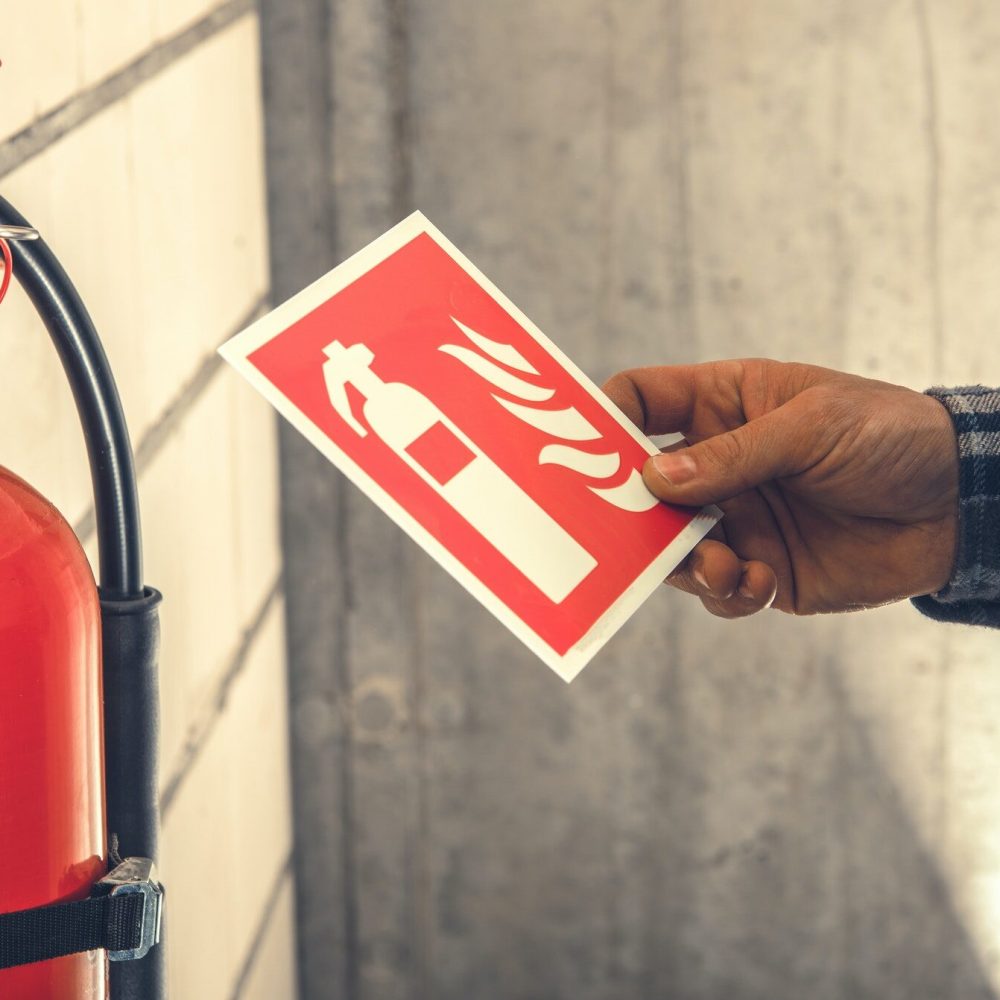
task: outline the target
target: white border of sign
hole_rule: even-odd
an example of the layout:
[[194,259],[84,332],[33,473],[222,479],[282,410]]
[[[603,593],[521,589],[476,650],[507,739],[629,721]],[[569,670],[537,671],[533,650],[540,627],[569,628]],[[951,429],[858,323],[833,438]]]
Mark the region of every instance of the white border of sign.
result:
[[495,595],[373,479],[317,427],[247,359],[249,355],[421,234],[427,234],[522,326],[529,332],[650,455],[659,451],[557,346],[418,211],[222,345],[218,352],[299,431],[540,658],[567,682],[572,680],[722,515],[716,508],[705,508],[688,524],[618,598],[579,641],[563,655],[558,654]]

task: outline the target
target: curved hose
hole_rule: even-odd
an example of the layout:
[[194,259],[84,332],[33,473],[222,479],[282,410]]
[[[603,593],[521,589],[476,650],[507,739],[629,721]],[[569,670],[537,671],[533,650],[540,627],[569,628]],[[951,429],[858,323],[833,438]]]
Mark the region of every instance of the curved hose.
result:
[[[29,242],[13,242],[14,273],[40,315],[54,343],[71,386],[86,440],[94,494],[99,554],[99,573],[102,596],[116,601],[143,597],[141,532],[134,466],[129,436],[115,382],[97,332],[79,296],[51,249],[41,239]],[[0,224],[28,226],[28,222],[4,199],[0,196]]]

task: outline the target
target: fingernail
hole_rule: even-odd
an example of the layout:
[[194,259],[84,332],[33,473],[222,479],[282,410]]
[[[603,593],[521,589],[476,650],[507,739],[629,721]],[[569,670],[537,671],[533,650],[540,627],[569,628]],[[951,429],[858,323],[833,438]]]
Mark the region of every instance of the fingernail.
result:
[[665,453],[653,457],[652,462],[657,472],[672,485],[681,485],[694,478],[696,470],[695,461],[687,455],[672,453]]
[[692,572],[692,576],[699,586],[706,590],[710,589],[707,579],[704,573],[701,569],[694,569]]

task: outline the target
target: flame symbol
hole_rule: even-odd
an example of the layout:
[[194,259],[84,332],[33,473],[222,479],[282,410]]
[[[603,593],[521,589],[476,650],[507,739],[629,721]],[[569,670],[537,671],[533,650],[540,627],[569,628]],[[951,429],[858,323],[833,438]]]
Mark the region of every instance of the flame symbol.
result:
[[[513,345],[496,342],[451,317],[455,324],[477,348],[478,352],[464,346],[449,344],[442,345],[439,350],[453,357],[499,390],[526,402],[516,402],[491,392],[494,400],[523,422],[563,441],[591,441],[600,439],[601,434],[575,407],[549,409],[527,404],[546,402],[555,395],[555,389],[538,385],[512,373],[509,369],[537,377],[539,373]],[[592,479],[609,479],[622,467],[619,452],[593,453],[563,444],[549,444],[542,448],[538,460],[540,464],[559,465]],[[606,502],[623,510],[638,513],[652,509],[660,502],[645,488],[640,471],[633,468],[624,482],[614,487],[587,486],[592,492]]]

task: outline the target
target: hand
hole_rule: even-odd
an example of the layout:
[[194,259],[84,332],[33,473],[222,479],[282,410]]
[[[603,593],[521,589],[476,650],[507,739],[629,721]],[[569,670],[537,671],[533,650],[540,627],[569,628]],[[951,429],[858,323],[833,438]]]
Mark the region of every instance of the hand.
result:
[[938,590],[950,579],[956,547],[958,500],[958,460],[956,439],[949,415],[937,400],[909,389],[809,365],[747,359],[689,366],[639,368],[613,376],[603,390],[646,434],[682,433],[685,441],[648,460],[642,473],[647,487],[662,500],[683,505],[719,504],[726,516],[668,579],[672,585],[699,596],[708,610],[723,617],[741,617],[771,606],[796,615],[867,608]]

